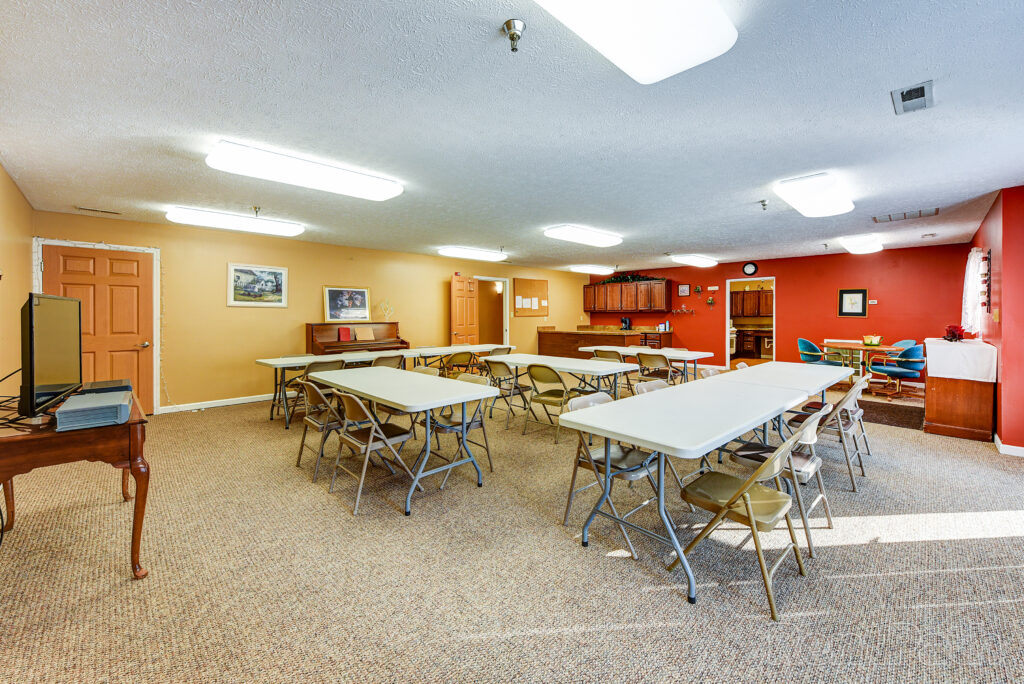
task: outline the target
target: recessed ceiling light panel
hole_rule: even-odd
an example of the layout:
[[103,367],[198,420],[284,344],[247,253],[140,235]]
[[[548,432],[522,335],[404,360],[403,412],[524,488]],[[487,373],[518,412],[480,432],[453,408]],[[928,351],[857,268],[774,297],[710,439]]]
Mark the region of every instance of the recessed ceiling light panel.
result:
[[641,84],[652,84],[713,59],[727,52],[737,40],[737,30],[716,0],[647,0],[625,3],[620,0],[535,0],[535,2],[629,76]]
[[854,209],[854,204],[848,193],[835,176],[824,172],[807,176],[779,181],[774,184],[773,191],[781,198],[805,217],[825,217],[846,213]]
[[444,246],[437,250],[440,255],[449,257],[476,260],[495,262],[506,260],[508,255],[503,252],[498,251],[458,246]]
[[620,244],[623,240],[621,236],[610,232],[573,224],[563,224],[547,228],[543,231],[546,237],[597,247],[610,247]]
[[404,187],[396,181],[292,155],[280,153],[227,141],[221,139],[206,158],[207,166],[226,172],[375,201],[382,201],[401,195]]
[[200,209],[184,207],[174,207],[166,212],[166,218],[175,223],[280,236],[291,237],[296,236],[304,232],[304,226],[300,223]]
[[610,275],[614,272],[614,268],[605,266],[586,264],[581,264],[579,265],[573,265],[569,267],[572,272],[597,275]]
[[879,235],[875,234],[864,234],[862,235],[838,237],[838,241],[842,247],[852,254],[866,254],[878,252],[883,249],[883,244]]
[[712,267],[717,265],[718,261],[712,258],[703,255],[691,254],[685,255],[674,255],[670,257],[672,261],[680,264],[704,268]]

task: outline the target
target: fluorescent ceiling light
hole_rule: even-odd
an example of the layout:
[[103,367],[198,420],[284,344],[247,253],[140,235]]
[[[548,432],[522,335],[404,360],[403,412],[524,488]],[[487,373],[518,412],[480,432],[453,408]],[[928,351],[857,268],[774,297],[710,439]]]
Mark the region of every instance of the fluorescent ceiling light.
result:
[[569,267],[571,271],[578,273],[592,274],[597,275],[609,275],[614,273],[614,268],[610,267],[597,265],[584,264],[582,265],[573,265]]
[[403,186],[396,181],[378,177],[324,163],[221,140],[215,146],[206,159],[207,166],[226,172],[381,202],[403,193]]
[[703,268],[716,266],[719,262],[712,258],[706,256],[694,254],[689,254],[685,255],[674,255],[669,258],[676,263]]
[[179,207],[174,207],[165,213],[167,219],[176,223],[281,236],[296,236],[304,232],[304,226],[300,223],[213,211],[195,208]]
[[854,204],[845,190],[834,176],[824,172],[807,176],[779,181],[774,184],[773,191],[781,198],[805,217],[824,217],[846,213],[854,209]]
[[883,244],[880,237],[876,234],[862,234],[864,235],[848,236],[837,238],[840,245],[849,252],[853,254],[867,254],[877,252],[883,250]]
[[617,0],[536,0],[534,1],[638,83],[652,84],[713,59],[727,52],[737,40],[737,31],[716,0],[637,0],[627,3]]
[[466,259],[496,262],[506,260],[508,255],[502,252],[490,250],[457,246],[445,246],[438,249],[438,253],[443,256]]
[[550,238],[573,242],[598,247],[608,247],[618,245],[624,240],[617,234],[584,226],[569,224],[564,224],[550,227],[544,230],[544,235]]

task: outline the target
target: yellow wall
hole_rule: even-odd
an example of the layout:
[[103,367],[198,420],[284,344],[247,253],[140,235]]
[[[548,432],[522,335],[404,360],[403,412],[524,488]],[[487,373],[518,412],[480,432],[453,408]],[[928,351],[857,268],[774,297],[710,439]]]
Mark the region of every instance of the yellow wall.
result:
[[[2,281],[15,303],[24,299],[30,287],[30,234],[47,238],[160,248],[163,301],[161,347],[163,385],[158,392],[160,405],[164,406],[270,393],[272,372],[253,363],[254,359],[304,352],[304,323],[323,321],[323,285],[369,286],[375,320],[383,320],[378,305],[387,298],[395,309],[392,319],[400,322],[401,335],[414,346],[448,344],[449,281],[452,274],[536,278],[549,280],[550,317],[511,319],[510,342],[524,352],[536,352],[536,326],[549,324],[565,330],[587,320],[582,308],[582,287],[589,277],[572,273],[410,254],[351,248],[233,232],[44,212],[31,212],[31,229],[18,239],[12,254],[5,248],[3,259],[27,275],[14,282]],[[229,262],[287,267],[289,271],[289,306],[283,309],[230,307],[226,306],[227,266]],[[16,312],[7,306],[2,323],[17,330]]]
[[[31,267],[30,263],[32,208],[4,169],[0,166],[0,270],[2,274],[0,281],[0,378],[20,367],[20,307],[24,302],[31,286]],[[17,393],[20,382],[20,377],[16,375],[0,385],[0,394],[9,395]]]

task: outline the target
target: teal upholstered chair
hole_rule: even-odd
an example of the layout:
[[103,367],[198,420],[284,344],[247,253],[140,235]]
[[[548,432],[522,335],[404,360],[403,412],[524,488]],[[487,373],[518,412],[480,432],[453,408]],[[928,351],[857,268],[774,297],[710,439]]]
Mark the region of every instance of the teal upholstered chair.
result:
[[[905,350],[913,346],[917,345],[916,340],[912,339],[906,339],[893,343],[892,347],[893,346],[900,347]],[[901,352],[889,352],[887,355],[891,358],[897,358]]]
[[886,354],[869,357],[868,366],[871,373],[883,376],[887,379],[884,387],[873,391],[898,396],[902,389],[901,384],[903,380],[920,378],[926,363],[923,344],[915,344],[907,347],[893,358]]
[[827,359],[827,353],[822,351],[818,346],[809,340],[802,338],[798,338],[798,349],[800,357],[803,362],[821,365],[840,366],[844,365],[841,360]]

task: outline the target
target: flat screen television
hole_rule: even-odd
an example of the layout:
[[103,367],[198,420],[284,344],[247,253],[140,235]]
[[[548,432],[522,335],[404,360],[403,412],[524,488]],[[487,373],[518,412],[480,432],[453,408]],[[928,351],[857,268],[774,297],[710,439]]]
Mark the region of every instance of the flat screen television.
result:
[[82,386],[81,324],[81,304],[78,299],[32,293],[21,309],[22,349],[22,381],[18,411],[21,416],[34,417],[45,411]]

